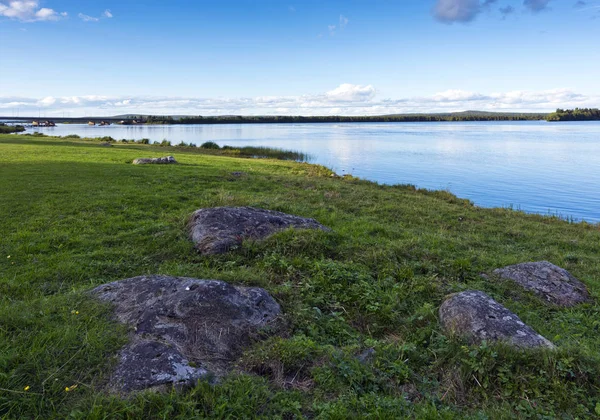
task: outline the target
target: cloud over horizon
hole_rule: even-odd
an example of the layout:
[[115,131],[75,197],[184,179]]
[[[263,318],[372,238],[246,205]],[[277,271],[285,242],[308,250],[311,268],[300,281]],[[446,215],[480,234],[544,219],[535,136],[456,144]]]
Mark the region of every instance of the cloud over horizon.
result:
[[402,113],[452,112],[469,110],[531,112],[549,112],[557,108],[596,107],[600,104],[600,97],[589,96],[566,89],[556,89],[541,91],[514,91],[488,94],[458,90],[449,90],[428,96],[393,99],[376,99],[376,89],[371,85],[366,86],[343,84],[323,94],[292,96],[271,96],[247,98],[205,98],[183,97],[125,96],[118,97],[97,95],[31,98],[17,97],[0,97],[0,113],[7,117],[16,116],[17,109],[20,116],[35,116],[41,113],[44,117],[61,116],[66,112],[71,116],[110,116],[129,113],[163,115],[299,115],[380,115]]

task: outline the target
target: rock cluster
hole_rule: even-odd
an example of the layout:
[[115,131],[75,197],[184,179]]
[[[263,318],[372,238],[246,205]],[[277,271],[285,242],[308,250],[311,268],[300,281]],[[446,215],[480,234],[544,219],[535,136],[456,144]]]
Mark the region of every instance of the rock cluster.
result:
[[177,163],[173,156],[166,156],[168,157],[152,158],[139,158],[134,160],[133,163],[134,165],[151,164],[173,164]]
[[262,328],[274,322],[280,313],[280,306],[264,289],[235,286],[219,281],[151,275],[132,278],[103,285],[92,291],[99,299],[113,304],[116,318],[131,328],[130,341],[120,352],[118,365],[110,380],[109,388],[120,393],[164,386],[182,386],[194,384],[198,379],[211,375],[219,375],[226,372],[231,362],[235,360]]
[[[480,342],[484,340],[505,342],[516,347],[525,348],[543,347],[554,348],[553,344],[526,325],[514,314],[484,293],[479,291],[468,291],[448,296],[440,308],[439,312],[441,325],[448,333],[464,336],[472,342]],[[592,300],[584,284],[573,276],[566,270],[546,261],[517,264],[494,270],[492,276],[482,275],[485,279],[511,281],[526,290],[531,291],[546,301],[557,306],[569,307]]]
[[196,247],[202,254],[208,255],[225,253],[246,239],[261,240],[277,232],[291,228],[298,229],[319,229],[325,231],[331,230],[313,219],[300,217],[279,212],[249,207],[218,207],[198,210],[192,214],[188,225],[190,236]]

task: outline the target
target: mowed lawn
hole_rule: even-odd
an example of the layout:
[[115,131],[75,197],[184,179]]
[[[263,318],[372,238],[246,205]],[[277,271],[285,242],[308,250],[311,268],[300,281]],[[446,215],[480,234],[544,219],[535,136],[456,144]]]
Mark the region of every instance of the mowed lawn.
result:
[[[548,306],[538,298],[511,285],[484,280],[479,274],[513,263],[547,260],[568,270],[588,286],[595,303],[600,296],[600,226],[574,223],[502,209],[481,209],[446,192],[429,192],[409,186],[384,186],[351,178],[335,178],[327,168],[302,163],[236,158],[203,153],[200,149],[123,144],[101,148],[100,142],[0,134],[0,417],[5,418],[293,418],[437,418],[600,417],[600,306],[596,303],[563,310]],[[229,375],[216,385],[201,383],[191,390],[166,394],[144,393],[126,398],[108,394],[102,389],[127,334],[125,329],[110,319],[110,309],[90,299],[86,292],[100,284],[144,274],[162,274],[219,280],[266,288],[282,306],[286,327],[250,347]],[[518,351],[485,343],[477,347],[443,334],[436,313],[446,294],[471,289],[485,291],[558,346],[558,351]],[[186,234],[186,218],[198,208],[247,205],[311,217],[332,228],[334,232],[286,231],[260,243],[250,242],[223,256],[198,256]],[[173,155],[180,164],[133,166],[133,158]],[[376,352],[366,363],[356,357],[369,348]]]

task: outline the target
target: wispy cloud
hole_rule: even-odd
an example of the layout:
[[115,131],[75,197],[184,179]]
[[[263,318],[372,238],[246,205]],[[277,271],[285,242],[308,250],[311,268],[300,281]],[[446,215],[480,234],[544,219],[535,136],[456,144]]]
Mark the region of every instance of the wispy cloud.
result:
[[96,17],[93,17],[79,12],[78,17],[85,22],[98,22],[100,19]]
[[349,19],[343,15],[340,15],[339,20],[339,27],[341,30],[345,29],[345,28],[348,24],[349,23]]
[[433,11],[435,18],[441,22],[451,24],[455,22],[463,22],[461,23],[469,22],[476,18],[481,11],[481,5],[480,0],[438,0]]
[[297,11],[295,7],[295,6],[290,5],[288,8],[288,11],[291,13],[295,13]]
[[26,0],[28,1],[18,1],[0,2],[0,17],[3,17],[24,22],[49,21],[55,21],[68,16],[69,15],[65,12],[60,13],[50,8],[40,7],[38,1]]
[[147,96],[81,96],[30,98],[16,97],[0,97],[0,114],[10,114],[11,110],[18,108],[21,115],[28,113],[36,115],[39,109],[45,110],[47,116],[60,115],[64,112],[68,112],[72,115],[92,115],[105,116],[132,113],[207,115],[360,115],[379,115],[401,113],[436,112],[445,112],[471,110],[506,111],[551,111],[557,108],[590,107],[596,106],[600,98],[578,93],[568,89],[558,89],[542,91],[515,91],[495,93],[483,93],[460,90],[449,90],[428,96],[393,99],[377,99],[377,89],[370,85],[362,85],[342,84],[336,88],[321,94],[294,96],[268,96],[248,98],[151,97]]
[[82,13],[78,13],[78,17],[85,22],[98,22],[102,19],[108,19],[113,18],[113,15],[111,11],[112,10],[106,9],[102,14],[100,17],[92,16]]
[[[484,11],[490,11],[493,5],[497,4],[499,0],[437,0],[433,10],[433,16],[439,21],[446,24],[461,23],[467,23],[474,20]],[[529,12],[536,13],[549,9],[549,5],[552,0],[522,0],[522,7]],[[516,13],[517,9],[511,5],[508,5],[498,8],[501,17],[504,21],[508,15]],[[586,4],[583,0],[579,0],[574,6],[580,9]]]
[[503,21],[504,20],[510,15],[515,13],[515,8],[509,5],[508,6],[499,8],[499,12],[501,13],[502,17]]
[[548,8],[548,6],[551,0],[524,0],[523,4],[530,11],[535,13],[540,12]]
[[334,36],[338,30],[343,31],[347,26],[349,22],[349,19],[345,16],[340,14],[339,18],[339,22],[337,25],[335,24],[328,25],[328,29],[330,36]]

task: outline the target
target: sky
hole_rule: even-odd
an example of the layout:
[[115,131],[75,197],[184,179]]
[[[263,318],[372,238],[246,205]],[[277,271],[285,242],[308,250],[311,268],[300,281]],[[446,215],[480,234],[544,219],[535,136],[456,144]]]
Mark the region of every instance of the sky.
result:
[[374,115],[400,113],[478,110],[503,111],[552,111],[557,108],[600,107],[600,0],[222,0],[120,1],[107,0],[0,0],[0,116],[107,116],[132,113],[163,115]]

